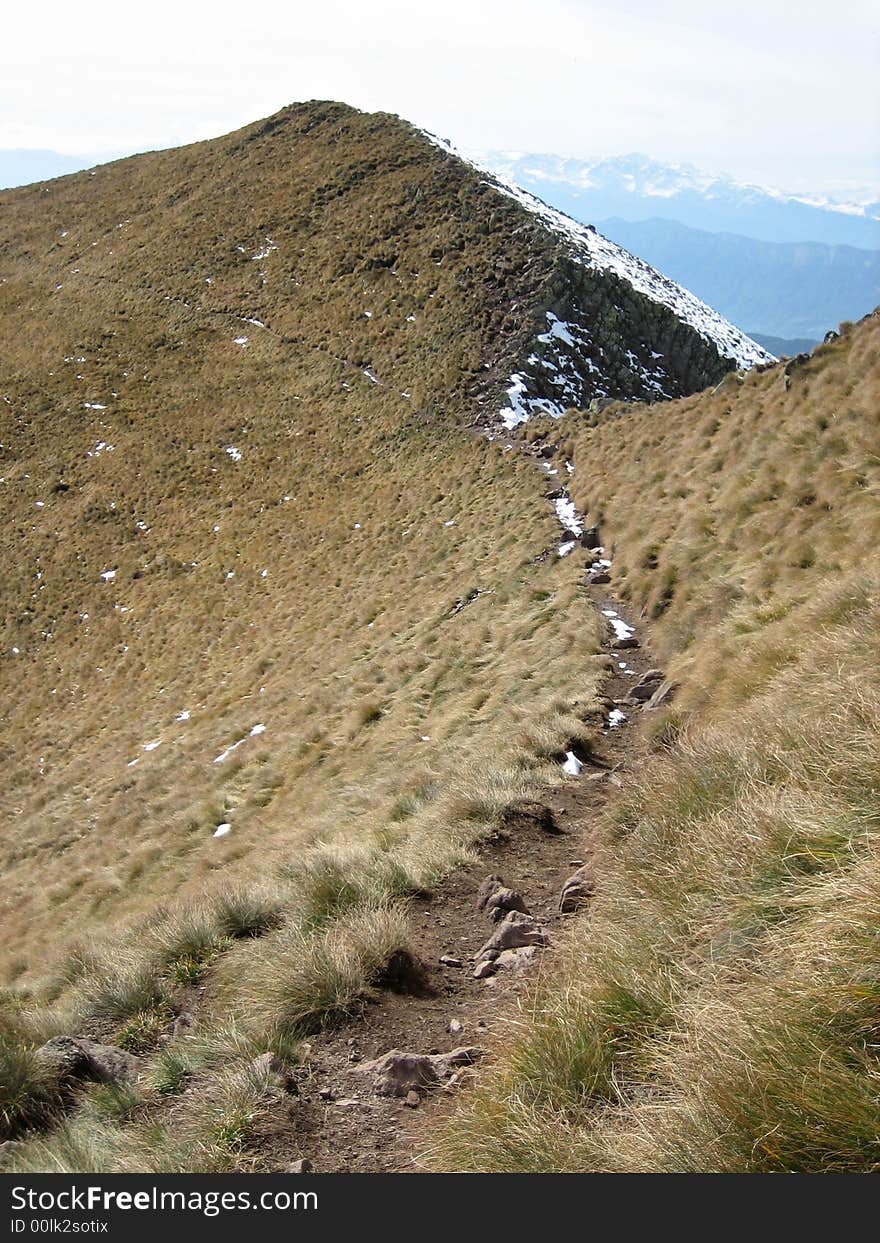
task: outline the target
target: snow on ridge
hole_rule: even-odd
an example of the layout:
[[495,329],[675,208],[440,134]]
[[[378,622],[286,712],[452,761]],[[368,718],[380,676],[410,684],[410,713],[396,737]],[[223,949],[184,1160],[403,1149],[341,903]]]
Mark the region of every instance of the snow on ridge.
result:
[[513,183],[496,178],[487,183],[540,218],[546,227],[572,244],[575,260],[583,265],[611,272],[625,280],[638,292],[666,306],[704,338],[714,344],[722,356],[731,359],[742,369],[773,360],[773,356],[696,296],[588,226],[579,223]]
[[[774,357],[696,296],[610,240],[554,208],[504,176],[488,172],[460,154],[451,143],[423,130],[421,135],[446,154],[455,156],[479,173],[483,184],[516,201],[566,244],[573,261],[585,267],[611,273],[629,284],[635,291],[666,308],[741,369],[774,361]],[[586,397],[611,398],[620,395],[606,388],[603,365],[605,350],[598,342],[592,350],[590,324],[575,306],[568,323],[547,311],[548,330],[537,337],[535,352],[510,375],[506,405],[497,412],[503,426],[509,430],[541,413],[559,419],[567,409],[583,407]],[[663,357],[638,345],[643,357],[626,350],[626,364],[647,400],[669,399],[677,393]]]
[[488,172],[459,153],[449,141],[422,129],[421,134],[441,150],[460,159],[480,174],[485,184],[513,199],[542,221],[545,226],[571,244],[575,260],[583,265],[611,272],[625,280],[638,292],[666,306],[707,340],[714,344],[723,357],[731,359],[741,368],[774,361],[774,357],[695,295],[621,247],[602,236],[591,226],[584,225],[547,204],[506,177]]

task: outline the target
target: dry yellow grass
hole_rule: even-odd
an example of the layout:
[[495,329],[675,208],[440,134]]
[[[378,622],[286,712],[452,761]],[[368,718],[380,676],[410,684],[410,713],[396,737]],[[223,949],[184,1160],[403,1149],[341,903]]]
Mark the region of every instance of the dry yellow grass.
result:
[[[565,452],[576,454],[575,492],[601,509],[606,538],[631,600],[648,612],[684,685],[679,704],[654,726],[654,756],[630,780],[606,827],[598,896],[565,947],[562,964],[523,1005],[516,1034],[425,1156],[435,1167],[472,1170],[743,1171],[863,1171],[880,1169],[880,1062],[878,1058],[880,754],[880,579],[876,552],[878,457],[876,316],[818,353],[783,386],[782,370],[728,381],[721,391],[680,403],[612,412],[594,429],[571,415]],[[809,564],[792,564],[791,549],[798,535],[815,551]],[[754,481],[773,474],[773,489],[756,496]],[[664,599],[663,578],[676,589]]]
[[[249,1061],[268,1046],[294,1060],[301,1035],[359,1006],[390,950],[407,944],[400,898],[441,878],[495,823],[501,807],[559,771],[548,760],[569,737],[583,735],[601,674],[597,625],[578,601],[578,559],[541,555],[558,542],[558,525],[533,468],[472,431],[484,382],[508,372],[549,263],[541,230],[501,197],[488,220],[480,180],[401,125],[333,105],[310,105],[234,136],[5,195],[0,315],[10,346],[0,363],[0,527],[3,808],[0,836],[0,966],[9,989],[1,997],[0,1128],[6,1135],[44,1124],[57,1108],[32,1055],[49,1034],[87,1031],[144,1057],[145,1087],[134,1095],[89,1091],[70,1119],[15,1153],[19,1169],[245,1169],[240,1147],[272,1085],[254,1080]],[[184,1050],[162,1047],[175,1016],[198,989],[198,1029]]]
[[[398,123],[316,103],[212,143],[144,157],[4,195],[4,265],[0,309],[7,344],[0,367],[2,761],[0,962],[7,979],[32,988],[73,939],[235,879],[268,873],[315,842],[403,840],[419,825],[410,809],[429,806],[464,771],[485,782],[518,757],[502,754],[519,721],[532,722],[554,701],[592,694],[595,631],[571,610],[577,581],[573,563],[534,563],[558,529],[528,467],[471,434],[477,380],[504,371],[531,314],[521,315],[547,271],[547,239],[500,195],[487,229],[481,180]],[[485,594],[452,618],[452,606],[475,588]]]

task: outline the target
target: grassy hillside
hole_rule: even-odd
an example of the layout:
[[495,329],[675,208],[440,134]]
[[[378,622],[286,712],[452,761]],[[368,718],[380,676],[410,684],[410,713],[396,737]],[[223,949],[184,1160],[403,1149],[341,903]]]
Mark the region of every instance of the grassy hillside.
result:
[[576,463],[572,489],[600,520],[623,593],[646,614],[682,688],[675,706],[651,722],[649,751],[607,819],[598,893],[589,915],[573,929],[559,973],[545,980],[523,1009],[520,1033],[452,1120],[430,1156],[442,1168],[493,1170],[726,1171],[875,1170],[880,1166],[877,1016],[880,999],[880,798],[880,511],[879,318],[874,315],[795,369],[732,377],[718,390],[675,404],[610,409],[600,417],[569,416],[563,447]]
[[[556,771],[559,747],[596,727],[585,723],[599,681],[598,626],[577,602],[577,565],[552,555],[560,529],[533,467],[472,431],[485,402],[499,402],[519,355],[545,323],[561,261],[557,243],[541,224],[404,123],[330,104],[299,106],[223,140],[127,161],[2,196],[0,310],[6,346],[0,368],[2,790],[0,958],[7,988],[0,1017],[0,1132],[5,1138],[54,1119],[63,1105],[33,1055],[46,1035],[86,1031],[147,1059],[142,1093],[96,1093],[33,1159],[39,1168],[228,1168],[273,1079],[252,1072],[253,1053],[277,1047],[294,1063],[301,1036],[355,1006],[408,933],[396,900],[434,881],[495,825],[501,807]],[[181,1014],[197,1014],[198,1036],[180,1065],[164,1045]],[[155,1131],[154,1113],[196,1082],[193,1107]]]
[[[311,840],[384,823],[402,791],[432,786],[464,762],[481,723],[500,720],[509,697],[535,702],[523,666],[570,657],[562,634],[534,657],[527,637],[552,617],[555,591],[572,587],[530,561],[553,537],[555,526],[527,471],[471,435],[474,377],[517,345],[516,302],[532,297],[546,254],[521,265],[504,252],[516,208],[499,201],[496,221],[480,208],[481,186],[406,126],[316,104],[213,144],[133,160],[5,196],[0,312],[8,345],[2,364],[3,625],[2,630],[4,817],[0,856],[4,879],[0,937],[9,971],[42,970],[48,946],[179,890],[198,892],[211,874],[233,875]],[[474,589],[492,593],[452,620],[453,604]],[[491,754],[490,724],[479,746]]]
[[[853,963],[869,889],[846,890],[869,858],[875,803],[873,597],[863,569],[876,544],[876,325],[862,326],[791,374],[729,375],[731,360],[667,306],[574,251],[560,231],[404,122],[321,102],[295,107],[221,140],[138,158],[0,196],[0,495],[2,811],[0,815],[0,1139],[15,1138],[3,1158],[19,1170],[253,1169],[251,1142],[307,1053],[306,1038],[395,983],[392,965],[411,944],[406,899],[432,885],[495,829],[507,803],[559,778],[561,753],[602,728],[600,626],[580,589],[585,551],[558,558],[559,529],[542,475],[495,430],[513,378],[525,373],[539,401],[560,387],[550,360],[582,405],[601,392],[632,399],[705,387],[716,391],[660,406],[619,406],[551,425],[575,495],[601,522],[622,592],[655,621],[659,645],[685,687],[673,713],[657,720],[653,765],[626,790],[610,832],[602,889],[561,989],[551,984],[524,1043],[480,1092],[448,1158],[454,1165],[674,1166],[662,1145],[607,1152],[593,1118],[650,1103],[655,1084],[700,1081],[684,1068],[714,1006],[735,993],[743,1059],[759,1046],[767,979],[833,1002],[808,958],[815,919],[830,921],[822,970]],[[75,1034],[110,1042],[141,1059],[135,1085],[92,1084],[72,1101],[35,1052],[46,1037]],[[874,997],[870,980],[851,996],[856,1031]],[[478,1160],[465,1148],[490,1119]]]

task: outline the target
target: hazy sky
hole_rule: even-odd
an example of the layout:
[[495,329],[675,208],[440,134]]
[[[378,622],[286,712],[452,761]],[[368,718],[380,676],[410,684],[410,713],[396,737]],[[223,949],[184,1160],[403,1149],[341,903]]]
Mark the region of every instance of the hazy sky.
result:
[[392,110],[466,147],[492,147],[586,156],[638,151],[792,189],[880,183],[880,63],[875,0],[727,0],[622,0],[604,3],[593,0],[321,0],[152,1],[148,5],[92,0],[70,3],[44,2],[6,6],[0,50],[0,148],[45,148],[72,154],[126,153],[221,134],[297,100],[334,97],[363,108]]

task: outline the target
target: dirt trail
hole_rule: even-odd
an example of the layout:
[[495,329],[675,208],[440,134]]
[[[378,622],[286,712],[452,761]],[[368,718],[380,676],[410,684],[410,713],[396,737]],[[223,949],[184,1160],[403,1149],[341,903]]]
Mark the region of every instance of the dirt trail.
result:
[[[485,844],[478,864],[457,869],[432,894],[414,899],[411,910],[414,946],[426,969],[425,989],[416,995],[377,990],[360,1016],[312,1040],[308,1078],[269,1123],[252,1151],[259,1169],[284,1170],[300,1157],[308,1158],[316,1172],[412,1172],[438,1113],[448,1109],[451,1087],[424,1093],[415,1108],[401,1099],[377,1096],[370,1076],[358,1067],[392,1050],[432,1054],[463,1046],[493,1046],[517,1019],[515,1000],[536,970],[502,970],[485,981],[473,978],[473,958],[494,928],[477,909],[477,889],[485,877],[494,872],[522,894],[530,912],[539,919],[549,934],[550,946],[537,952],[537,970],[553,965],[554,944],[565,921],[580,916],[559,914],[559,894],[566,879],[591,857],[598,815],[617,791],[639,751],[638,708],[623,708],[628,718],[613,729],[606,722],[614,700],[623,700],[650,663],[645,647],[613,651],[614,633],[609,623],[605,645],[610,658],[604,691],[602,740],[578,777],[568,777],[537,795],[553,814],[560,833],[547,833],[535,821],[499,831]],[[610,610],[637,629],[608,586],[584,582],[583,610]],[[534,449],[520,443],[518,447],[544,469],[543,485],[549,493],[563,486]],[[442,965],[443,955],[460,960],[461,967]]]

